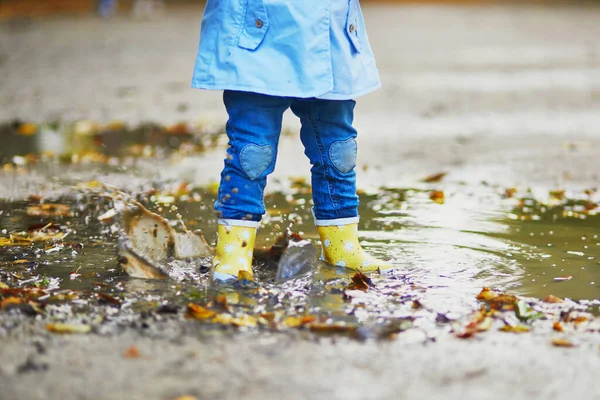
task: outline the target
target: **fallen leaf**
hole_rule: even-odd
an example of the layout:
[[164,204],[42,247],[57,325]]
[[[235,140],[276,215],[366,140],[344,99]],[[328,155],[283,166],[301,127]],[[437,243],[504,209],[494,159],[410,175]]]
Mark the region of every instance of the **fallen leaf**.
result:
[[560,332],[563,332],[564,329],[559,321],[553,323],[553,330]]
[[423,304],[418,300],[413,300],[411,308],[414,310],[418,310],[424,308]]
[[429,183],[436,183],[441,181],[447,174],[447,172],[440,172],[442,173],[438,173],[430,175],[423,179],[422,182]]
[[2,300],[0,304],[0,308],[4,310],[11,305],[17,305],[25,302],[25,300],[20,298],[14,297],[9,297],[7,298]]
[[549,194],[550,198],[556,200],[561,201],[565,199],[565,190],[556,190],[552,191],[549,191]]
[[550,303],[560,303],[564,302],[564,300],[560,298],[553,295],[548,295],[544,300],[545,302]]
[[309,325],[308,325],[310,330],[313,332],[322,333],[352,333],[356,331],[356,326],[349,325],[342,323],[334,323],[330,324],[318,323],[314,323]]
[[517,297],[513,295],[499,293],[494,291],[487,287],[484,287],[480,293],[475,297],[479,300],[487,302],[493,308],[501,310],[510,310],[514,308],[514,304],[518,301]]
[[17,129],[17,133],[22,136],[31,136],[36,134],[37,132],[37,126],[33,123],[23,123],[19,125]]
[[32,205],[27,207],[27,213],[29,216],[40,217],[63,217],[65,216],[69,217],[73,215],[70,209],[70,206],[62,204],[52,204],[46,203],[44,204],[36,205]]
[[530,331],[530,329],[528,326],[520,325],[512,326],[514,325],[506,325],[499,329],[499,330],[504,332],[517,333],[525,333]]
[[201,320],[209,319],[215,316],[216,312],[205,308],[199,305],[192,303],[188,303],[186,317]]
[[291,316],[284,319],[283,322],[284,325],[290,328],[296,328],[301,327],[314,322],[317,318],[313,316]]
[[0,289],[7,289],[10,287],[2,282],[0,282]]
[[501,294],[497,296],[492,298],[488,302],[492,308],[503,310],[510,310],[514,309],[515,304],[518,300],[517,296],[506,294]]
[[369,287],[373,287],[375,286],[371,279],[361,272],[358,272],[352,276],[352,282],[345,288],[348,290],[356,290],[367,291]]
[[237,327],[256,327],[257,325],[257,320],[254,316],[248,315],[243,315],[239,317],[235,317],[230,320],[230,324]]
[[575,347],[575,344],[572,342],[568,340],[561,338],[554,338],[551,340],[551,344],[554,346],[559,347]]
[[495,297],[499,294],[493,291],[488,287],[484,287],[481,291],[476,297],[477,300],[489,300]]
[[140,358],[140,353],[138,348],[134,345],[131,346],[124,351],[123,357],[126,358],[135,359]]
[[103,301],[111,304],[120,306],[121,304],[121,300],[108,294],[104,293],[97,292],[96,294],[99,299]]
[[505,189],[505,197],[509,198],[513,198],[516,193],[517,193],[517,189],[515,188],[507,188],[509,189]]
[[51,332],[56,333],[64,334],[69,333],[87,333],[91,331],[91,326],[84,324],[55,323],[51,323],[46,325],[46,329]]
[[439,204],[444,204],[445,200],[445,196],[443,191],[438,190],[435,190],[431,191],[429,196],[431,200]]

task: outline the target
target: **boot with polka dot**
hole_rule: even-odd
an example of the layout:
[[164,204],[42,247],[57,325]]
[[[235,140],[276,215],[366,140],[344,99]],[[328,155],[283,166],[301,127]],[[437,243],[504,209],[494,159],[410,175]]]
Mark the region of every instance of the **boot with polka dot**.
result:
[[223,224],[218,224],[218,239],[215,256],[212,263],[212,280],[224,282],[238,280],[240,271],[247,271],[246,277],[253,277],[252,264],[253,254],[257,228],[249,226],[235,226]]
[[393,268],[392,264],[378,259],[370,255],[363,250],[358,239],[358,223],[351,223],[343,225],[317,226],[318,232],[321,239],[323,252],[323,260],[332,265],[361,271],[363,272],[382,271]]

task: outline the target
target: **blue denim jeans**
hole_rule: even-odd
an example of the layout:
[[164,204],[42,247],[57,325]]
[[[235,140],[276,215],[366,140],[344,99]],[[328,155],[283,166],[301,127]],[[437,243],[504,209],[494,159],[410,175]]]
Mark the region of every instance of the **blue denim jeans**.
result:
[[357,149],[356,140],[357,132],[352,126],[355,100],[331,100],[278,97],[248,92],[224,91],[224,103],[229,116],[226,127],[229,143],[215,208],[220,220],[244,220],[251,226],[253,221],[259,221],[265,212],[263,197],[268,175],[274,170],[277,156],[278,143],[282,126],[282,115],[289,107],[299,119],[302,125],[300,136],[311,165],[311,177],[314,212],[316,220],[342,220],[347,223],[354,222],[358,215],[358,197],[356,193],[356,179],[355,168]]

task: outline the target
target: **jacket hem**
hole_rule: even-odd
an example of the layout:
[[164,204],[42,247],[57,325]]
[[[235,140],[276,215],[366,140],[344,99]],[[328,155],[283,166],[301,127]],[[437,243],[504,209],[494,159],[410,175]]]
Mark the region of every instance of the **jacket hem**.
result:
[[251,86],[234,85],[224,84],[208,84],[196,81],[192,81],[191,86],[192,88],[205,90],[227,90],[251,92],[272,96],[299,98],[314,98],[326,100],[347,100],[354,99],[381,88],[381,83],[379,80],[376,84],[364,89],[351,93],[337,93],[332,91],[322,92],[307,92],[298,93],[286,92]]

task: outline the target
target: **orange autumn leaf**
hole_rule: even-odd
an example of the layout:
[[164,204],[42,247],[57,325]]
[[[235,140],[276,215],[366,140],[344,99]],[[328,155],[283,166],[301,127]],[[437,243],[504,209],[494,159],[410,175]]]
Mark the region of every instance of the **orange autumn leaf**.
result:
[[548,295],[544,300],[545,302],[550,303],[560,303],[564,302],[564,300],[556,296],[552,295]]
[[186,317],[201,320],[209,319],[215,316],[216,312],[205,308],[199,305],[192,303],[188,303]]
[[564,330],[560,322],[556,321],[558,322],[554,322],[553,326],[553,330],[560,332],[564,332],[562,331]]
[[430,199],[436,203],[440,204],[444,204],[445,200],[445,195],[443,191],[437,190],[432,190],[429,195]]
[[5,309],[11,305],[17,305],[25,302],[25,300],[20,298],[14,297],[9,297],[7,298],[2,300],[2,302],[0,304],[0,308],[4,310]]
[[134,344],[126,349],[123,355],[124,358],[129,358],[131,359],[140,358],[140,351]]
[[37,126],[33,123],[23,123],[19,125],[17,129],[17,133],[22,136],[31,136],[36,134],[37,132]]

